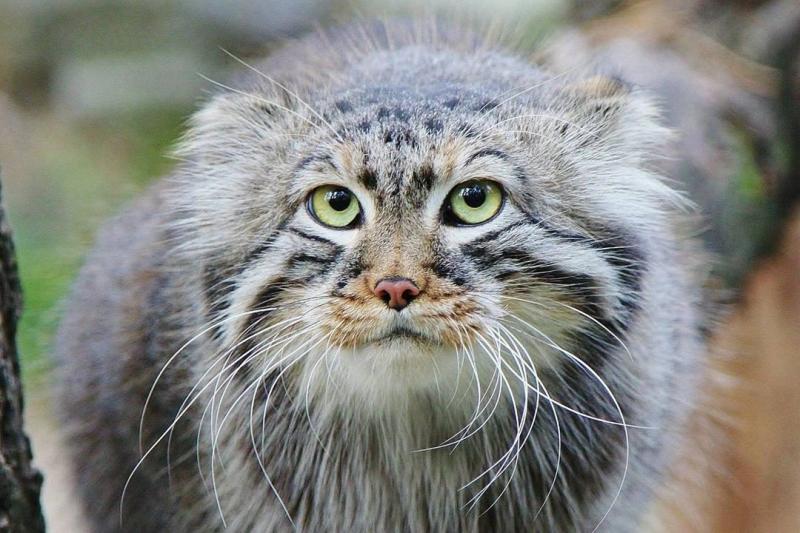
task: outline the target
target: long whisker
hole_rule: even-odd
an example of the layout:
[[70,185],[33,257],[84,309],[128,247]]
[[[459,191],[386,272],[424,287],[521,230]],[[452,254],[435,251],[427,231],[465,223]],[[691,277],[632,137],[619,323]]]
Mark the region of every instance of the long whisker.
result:
[[630,444],[628,428],[621,408],[615,396],[607,384],[592,367],[570,352],[564,349],[552,341],[548,336],[529,324],[523,321],[526,326],[530,328],[547,341],[550,346],[566,356],[588,372],[601,386],[607,393],[615,408],[620,417],[621,426],[624,433],[625,445],[625,462],[622,477],[619,486],[609,507],[603,515],[593,530],[597,531],[616,503],[621,493],[626,479],[630,461]]
[[[260,384],[260,380],[254,380],[234,401],[222,418],[219,426],[214,433],[212,440],[212,461],[211,459],[212,485],[215,486],[214,451],[217,447],[219,436],[232,413],[251,388],[256,388]],[[270,364],[269,369],[277,368],[305,346],[310,341],[306,341],[290,353],[279,360]],[[215,490],[216,501],[220,517],[224,520],[221,504],[218,494]],[[248,363],[243,363],[225,380],[232,380],[242,367]],[[251,359],[265,353],[262,351],[251,357]],[[300,333],[304,333],[314,326],[309,326]],[[292,364],[301,358],[306,352],[294,360]],[[220,406],[224,398],[224,391],[223,396],[219,400]]]
[[[253,394],[250,406],[249,427],[251,440],[258,464],[270,488],[273,492],[278,500],[283,510],[293,527],[297,527],[296,526],[287,508],[270,478],[261,457],[262,452],[260,452],[256,444],[256,440],[253,425],[253,417],[256,397],[258,392],[258,386],[252,386],[253,390]],[[299,356],[292,362],[286,366],[276,378],[265,400],[265,410],[269,404],[272,389],[282,377],[295,363],[303,358],[313,347],[312,345],[304,354]],[[254,384],[256,385],[263,381],[266,374],[266,370]]]

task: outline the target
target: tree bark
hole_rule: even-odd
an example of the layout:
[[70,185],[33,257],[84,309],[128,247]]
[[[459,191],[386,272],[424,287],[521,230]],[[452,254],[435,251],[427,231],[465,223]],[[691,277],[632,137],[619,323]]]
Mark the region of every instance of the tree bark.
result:
[[32,465],[32,454],[29,440],[23,429],[23,404],[19,362],[15,339],[17,326],[22,307],[21,289],[13,242],[2,204],[2,189],[0,184],[0,532],[26,533],[41,532],[45,529],[40,503],[41,474]]

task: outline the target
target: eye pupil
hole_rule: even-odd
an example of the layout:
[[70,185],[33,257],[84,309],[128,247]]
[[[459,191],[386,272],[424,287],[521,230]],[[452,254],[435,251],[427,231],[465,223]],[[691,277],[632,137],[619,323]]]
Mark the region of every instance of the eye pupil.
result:
[[466,182],[453,188],[443,208],[442,214],[445,224],[457,226],[465,226],[481,224],[490,220],[499,212],[503,205],[504,196],[502,187],[496,182],[485,179]]
[[471,208],[477,208],[484,204],[486,200],[486,190],[479,184],[476,184],[463,188],[461,194],[466,205]]
[[341,188],[330,190],[326,195],[326,200],[332,209],[339,212],[345,211],[350,206],[352,198],[350,193],[347,189]]

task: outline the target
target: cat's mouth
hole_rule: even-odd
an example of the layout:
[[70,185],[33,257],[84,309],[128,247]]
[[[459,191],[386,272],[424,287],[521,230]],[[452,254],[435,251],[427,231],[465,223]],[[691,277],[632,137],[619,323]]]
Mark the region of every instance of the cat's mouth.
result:
[[388,331],[369,341],[370,344],[384,344],[401,341],[424,342],[429,342],[430,340],[427,336],[417,331],[411,329],[405,326],[395,326]]

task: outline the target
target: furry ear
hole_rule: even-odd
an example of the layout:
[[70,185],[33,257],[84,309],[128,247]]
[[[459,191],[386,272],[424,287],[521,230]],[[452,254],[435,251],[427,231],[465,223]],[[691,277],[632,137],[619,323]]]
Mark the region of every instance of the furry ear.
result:
[[[590,143],[593,137],[598,137],[609,131],[616,124],[620,112],[626,104],[630,95],[630,89],[620,81],[612,78],[600,76],[590,78],[567,85],[562,92],[570,121],[578,131],[569,132],[575,137],[582,132],[582,143]],[[562,135],[568,133],[570,129],[570,124],[565,124],[562,128]]]
[[176,149],[176,155],[185,159],[201,159],[209,163],[224,163],[235,157],[256,156],[275,136],[271,134],[295,122],[295,118],[302,115],[295,109],[294,100],[279,92],[269,96],[236,91],[217,94],[190,118],[190,127]]
[[560,133],[574,148],[596,150],[599,157],[604,155],[615,158],[626,158],[639,155],[655,145],[661,145],[667,137],[667,130],[658,123],[658,113],[655,106],[645,94],[618,78],[602,76],[595,76],[571,84],[565,87],[562,93],[565,102],[563,110],[567,118],[561,127]]

